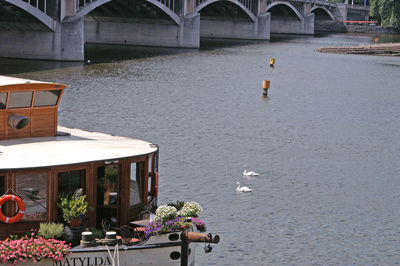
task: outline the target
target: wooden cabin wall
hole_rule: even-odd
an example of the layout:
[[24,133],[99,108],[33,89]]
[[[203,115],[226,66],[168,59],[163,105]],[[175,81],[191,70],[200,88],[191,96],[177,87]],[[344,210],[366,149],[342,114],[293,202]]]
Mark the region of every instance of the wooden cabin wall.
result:
[[31,136],[35,137],[50,136],[56,136],[57,134],[57,112],[58,112],[57,108],[51,107],[44,107],[42,108],[32,109],[31,116]]
[[7,124],[6,113],[1,111],[0,112],[0,140],[6,138],[6,130]]
[[[28,109],[26,108],[3,110],[0,111],[0,122],[2,126],[0,130],[0,139],[9,139],[30,137],[34,137],[57,136],[57,107],[45,107]],[[15,129],[10,127],[8,123],[8,117],[13,114],[29,117],[31,119],[30,123],[25,127],[21,129]]]
[[[32,137],[57,136],[57,126],[58,108],[63,92],[65,85],[48,83],[26,83],[24,84],[17,84],[4,86],[0,86],[0,92],[4,92],[8,93],[8,98],[10,98],[10,93],[16,91],[20,92],[25,91],[33,91],[33,95],[32,102],[30,107],[8,109],[8,102],[7,105],[7,109],[0,109],[0,140],[5,139]],[[35,102],[36,92],[42,90],[60,90],[60,95],[56,104],[51,106],[38,106],[34,107],[33,104]],[[31,120],[29,124],[22,129],[13,129],[8,124],[8,117],[13,114],[15,114],[29,117]]]

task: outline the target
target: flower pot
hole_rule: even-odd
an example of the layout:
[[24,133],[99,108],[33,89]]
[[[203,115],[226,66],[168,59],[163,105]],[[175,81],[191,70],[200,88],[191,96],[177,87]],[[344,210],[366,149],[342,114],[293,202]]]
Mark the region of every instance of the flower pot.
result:
[[[17,265],[42,266],[62,265],[65,265],[63,264],[56,264],[56,262],[52,259],[48,258],[44,258],[37,262],[32,261],[34,260],[28,259],[24,262],[18,262],[18,264]],[[8,266],[13,264],[9,262],[5,263],[0,263],[0,266],[6,265]]]
[[73,219],[69,221],[69,226],[72,227],[80,227],[82,223],[82,220],[80,219]]

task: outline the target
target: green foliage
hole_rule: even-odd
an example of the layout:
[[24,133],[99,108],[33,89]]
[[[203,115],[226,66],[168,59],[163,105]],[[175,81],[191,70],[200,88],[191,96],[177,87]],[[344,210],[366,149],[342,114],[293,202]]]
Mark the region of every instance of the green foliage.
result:
[[394,27],[400,28],[400,1],[396,0],[394,3],[390,20],[390,25]]
[[89,227],[89,231],[93,233],[93,237],[96,238],[100,239],[103,238],[103,231],[100,229],[98,229],[94,227]]
[[58,207],[62,210],[63,214],[63,217],[64,221],[69,222],[74,219],[80,218],[82,216],[86,214],[88,208],[88,204],[86,200],[85,201],[86,195],[81,195],[83,196],[61,196],[59,200]]
[[183,207],[185,203],[186,202],[182,201],[177,200],[176,203],[168,203],[168,206],[172,206],[176,208],[178,212],[179,211],[183,208]]
[[9,236],[10,241],[11,240],[15,240],[19,239],[19,236],[14,234],[10,235]]
[[370,9],[370,16],[374,18],[379,21],[380,21],[379,4],[379,0],[371,0]]
[[371,0],[370,11],[370,16],[375,18],[376,19],[380,22],[382,26],[395,27],[400,27],[400,1],[398,0]]
[[60,223],[56,223],[50,222],[52,223],[40,223],[40,227],[38,232],[40,236],[41,236],[47,239],[58,239],[63,235],[64,229],[64,225]]

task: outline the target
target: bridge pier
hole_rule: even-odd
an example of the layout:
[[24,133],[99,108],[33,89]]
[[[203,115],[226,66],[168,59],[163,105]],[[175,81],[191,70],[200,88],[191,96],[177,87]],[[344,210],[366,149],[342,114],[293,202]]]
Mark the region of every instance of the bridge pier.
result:
[[237,39],[260,40],[270,40],[270,13],[264,13],[256,17],[255,21],[249,21],[248,19],[230,18],[223,19],[220,17],[216,18],[210,17],[202,17],[200,24],[200,37],[218,38]]
[[270,29],[271,33],[282,34],[295,34],[314,35],[314,14],[311,13],[303,16],[301,20],[296,18],[288,17],[274,17],[271,21],[271,27]]
[[171,20],[145,19],[135,19],[101,18],[97,17],[93,19],[87,18],[85,21],[85,42],[92,43],[131,45],[156,46],[163,47],[175,47],[198,48],[200,44],[199,39],[200,21],[199,14],[184,17],[178,25]]
[[55,31],[45,30],[26,30],[20,31],[16,30],[0,31],[0,57],[20,58],[53,60],[68,61],[80,61],[84,60],[84,48],[83,25],[83,19],[79,20],[79,21],[64,23],[55,22]]

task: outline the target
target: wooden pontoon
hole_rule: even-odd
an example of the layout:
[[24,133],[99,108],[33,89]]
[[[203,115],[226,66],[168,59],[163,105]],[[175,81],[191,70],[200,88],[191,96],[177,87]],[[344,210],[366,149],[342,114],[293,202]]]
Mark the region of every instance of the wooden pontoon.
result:
[[400,43],[385,43],[383,44],[360,45],[358,46],[345,46],[327,47],[323,47],[316,50],[318,52],[328,53],[349,54],[353,54],[376,55],[385,55],[400,56]]

